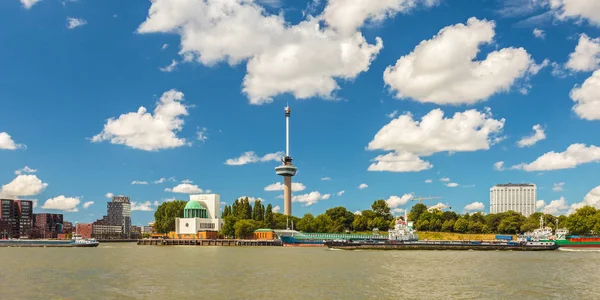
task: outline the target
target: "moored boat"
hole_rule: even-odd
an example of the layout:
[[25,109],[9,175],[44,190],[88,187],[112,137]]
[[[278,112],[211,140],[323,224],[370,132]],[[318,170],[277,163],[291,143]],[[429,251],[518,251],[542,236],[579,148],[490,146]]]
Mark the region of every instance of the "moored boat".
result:
[[73,234],[72,240],[58,240],[38,239],[40,240],[32,239],[8,239],[0,240],[0,247],[96,247],[100,244],[98,241],[92,238],[82,238],[82,236],[78,234]]

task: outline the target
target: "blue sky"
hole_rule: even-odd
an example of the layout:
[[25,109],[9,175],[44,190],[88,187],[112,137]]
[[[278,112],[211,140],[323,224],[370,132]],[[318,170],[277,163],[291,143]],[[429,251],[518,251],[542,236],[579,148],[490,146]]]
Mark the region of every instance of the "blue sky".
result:
[[275,1],[166,1],[13,0],[0,2],[0,101],[3,113],[0,119],[0,196],[38,200],[36,211],[61,212],[71,221],[92,222],[106,212],[107,193],[128,195],[134,201],[133,224],[151,222],[156,204],[175,198],[187,200],[189,192],[215,192],[228,204],[240,196],[255,197],[282,208],[281,191],[269,186],[283,180],[274,173],[280,151],[285,151],[284,106],[291,105],[291,153],[297,168],[294,215],[318,214],[331,207],[342,205],[353,211],[367,209],[375,199],[387,199],[398,213],[411,205],[410,196],[440,196],[427,204],[446,203],[459,212],[489,209],[489,188],[497,183],[530,182],[538,185],[539,210],[563,214],[584,204],[600,206],[600,147],[600,12],[600,5],[584,0],[573,1],[515,0],[510,1],[392,0],[366,2],[345,0]]

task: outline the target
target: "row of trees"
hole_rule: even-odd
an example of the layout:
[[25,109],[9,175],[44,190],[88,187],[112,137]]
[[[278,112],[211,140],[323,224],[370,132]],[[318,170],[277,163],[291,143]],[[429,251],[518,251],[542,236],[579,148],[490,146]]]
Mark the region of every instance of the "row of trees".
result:
[[[224,226],[221,234],[226,237],[249,238],[255,230],[260,228],[285,229],[293,226],[297,230],[307,232],[337,233],[344,232],[359,232],[370,231],[376,228],[383,232],[394,226],[395,219],[385,200],[375,200],[369,209],[355,214],[341,206],[328,209],[322,214],[315,216],[309,213],[300,218],[274,212],[271,203],[266,206],[258,199],[252,204],[247,197],[235,200],[230,206],[224,206],[222,215]],[[491,233],[514,234],[527,232],[539,227],[539,219],[543,214],[545,226],[567,228],[571,234],[581,235],[595,233],[600,233],[600,210],[587,206],[579,209],[574,213],[567,216],[555,216],[538,212],[526,217],[517,212],[511,211],[496,214],[470,213],[461,214],[451,211],[429,210],[426,205],[419,203],[412,207],[408,215],[408,219],[414,222],[417,231],[429,231],[467,233]],[[167,233],[175,229],[175,217],[182,217],[186,201],[173,201],[162,203],[155,212],[155,231],[162,233]]]

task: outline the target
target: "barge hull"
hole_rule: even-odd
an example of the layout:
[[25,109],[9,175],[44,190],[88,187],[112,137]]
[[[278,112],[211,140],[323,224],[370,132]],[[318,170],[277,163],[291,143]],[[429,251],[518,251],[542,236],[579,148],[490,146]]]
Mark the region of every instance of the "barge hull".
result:
[[558,249],[558,245],[546,246],[531,246],[509,245],[465,245],[419,244],[376,244],[372,245],[327,245],[329,248],[345,250],[452,250],[456,251],[458,250],[463,251],[467,250],[480,251],[545,251]]

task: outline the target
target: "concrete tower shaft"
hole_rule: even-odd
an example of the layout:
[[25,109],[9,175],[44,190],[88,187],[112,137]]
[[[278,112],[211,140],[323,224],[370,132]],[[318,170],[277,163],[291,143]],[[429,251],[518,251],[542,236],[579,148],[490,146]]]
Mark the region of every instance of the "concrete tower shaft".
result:
[[282,158],[282,165],[275,168],[276,174],[284,177],[284,215],[292,215],[292,176],[295,176],[297,169],[292,163],[292,158],[290,155],[290,144],[289,121],[292,110],[288,107],[285,108],[286,126],[286,152],[285,157]]

